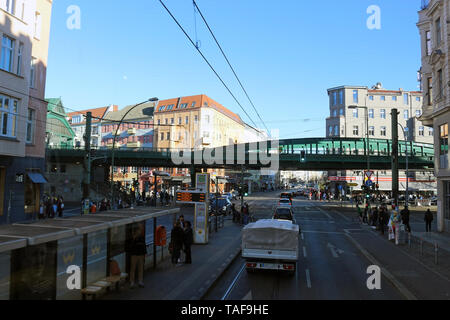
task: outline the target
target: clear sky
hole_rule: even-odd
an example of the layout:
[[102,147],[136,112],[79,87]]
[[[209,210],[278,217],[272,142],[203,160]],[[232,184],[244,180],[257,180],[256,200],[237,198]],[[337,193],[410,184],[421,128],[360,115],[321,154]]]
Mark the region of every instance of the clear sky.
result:
[[[325,119],[329,114],[327,88],[343,85],[356,85],[371,86],[380,81],[386,89],[418,90],[417,71],[420,67],[420,40],[417,27],[420,0],[331,0],[317,1],[295,0],[195,0],[232,64],[268,128],[279,129],[281,138],[296,137],[325,137]],[[237,113],[250,125],[250,121],[172,19],[157,0],[56,0],[53,5],[46,97],[62,97],[64,105],[72,111],[117,104],[120,108],[154,97],[161,99],[200,94],[205,94]],[[204,54],[216,69],[254,121],[262,128],[258,118],[201,20],[197,14],[197,36]],[[163,0],[191,37],[195,39],[194,9],[191,0]],[[381,30],[367,29],[367,7],[377,5],[381,10]],[[66,9],[72,5],[79,6],[81,14],[81,29],[69,29],[66,23],[70,16]]]

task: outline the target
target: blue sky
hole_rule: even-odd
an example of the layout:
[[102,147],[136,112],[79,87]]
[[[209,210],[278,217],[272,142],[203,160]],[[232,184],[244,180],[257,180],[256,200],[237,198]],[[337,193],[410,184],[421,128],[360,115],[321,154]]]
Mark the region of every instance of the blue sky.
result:
[[[370,86],[381,81],[386,89],[418,90],[417,71],[420,67],[420,40],[416,24],[421,0],[368,0],[322,1],[288,0],[273,1],[263,0],[196,0],[268,128],[279,129],[281,138],[296,137],[321,137],[325,135],[325,118],[329,116],[327,88],[343,85],[361,85]],[[157,0],[110,1],[106,0],[59,0],[53,2],[53,8],[47,79],[46,97],[62,97],[64,105],[72,111],[117,104],[120,108],[155,96],[162,99],[199,94],[206,94],[241,116],[246,123],[250,121]],[[263,127],[201,20],[197,14],[197,34],[202,51],[258,126]],[[195,36],[193,4],[191,0],[163,0],[166,5],[194,40]],[[381,30],[369,30],[365,24],[369,16],[366,11],[371,4],[381,8]],[[81,29],[69,30],[65,24],[70,15],[66,11],[70,5],[77,5],[81,11]]]

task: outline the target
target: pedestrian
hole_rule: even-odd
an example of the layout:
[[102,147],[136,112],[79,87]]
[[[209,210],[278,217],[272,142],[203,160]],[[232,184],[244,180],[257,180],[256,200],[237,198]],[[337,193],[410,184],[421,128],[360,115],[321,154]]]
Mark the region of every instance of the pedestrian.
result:
[[45,208],[44,203],[42,200],[40,201],[39,212],[38,219],[41,220],[41,219],[45,219]]
[[363,223],[368,223],[367,219],[369,212],[368,214],[369,208],[369,204],[366,204],[364,211],[363,218]]
[[191,246],[193,242],[193,232],[192,230],[190,221],[186,221],[185,224],[184,235],[183,241],[184,240],[183,246],[184,244],[185,260],[184,264],[190,264],[192,263],[191,252]]
[[171,242],[168,246],[172,248],[172,258],[171,260],[173,265],[176,265],[179,261],[181,251],[183,244],[184,233],[182,227],[181,229],[180,221],[176,221],[176,222],[173,227],[171,233]]
[[184,215],[180,215],[178,220],[179,220],[181,228],[184,229],[185,229],[186,225],[185,227],[185,222]]
[[397,211],[395,210],[393,210],[391,214],[389,223],[391,228],[390,233],[391,233],[389,241],[395,239],[395,244],[398,245],[399,237],[399,228],[400,218]]
[[54,198],[53,203],[51,209],[51,218],[55,218],[56,214],[57,216],[58,210],[58,205],[56,200]]
[[238,221],[237,216],[237,211],[235,207],[235,204],[233,203],[231,208],[232,212],[233,220],[231,221],[236,222]]
[[379,227],[382,235],[384,235],[385,229],[389,219],[388,219],[389,217],[388,216],[386,207],[382,206],[380,210],[379,221]]
[[433,215],[430,210],[429,208],[425,213],[424,220],[426,224],[426,232],[431,232],[431,224],[433,220]]
[[371,225],[376,227],[377,225],[379,214],[378,208],[376,205],[375,207],[372,214]]
[[357,210],[360,222],[361,224],[363,221],[363,213],[361,207],[359,206],[359,202],[357,202],[356,205]]
[[411,232],[411,228],[409,223],[410,217],[410,212],[407,205],[406,204],[404,208],[401,212],[401,215],[402,223],[405,225],[406,229],[407,232]]
[[58,203],[58,207],[57,209],[58,213],[58,217],[62,218],[63,216],[64,205],[63,198],[61,197],[59,197]]
[[94,201],[91,205],[90,209],[90,213],[95,214],[97,210],[97,207]]
[[139,287],[144,288],[143,276],[144,270],[145,260],[145,256],[147,252],[144,233],[143,229],[142,224],[139,224],[138,227],[133,230],[132,238],[129,243],[128,248],[128,252],[131,257],[130,270],[130,287],[131,289],[135,288],[135,279],[136,267],[138,270],[138,283]]

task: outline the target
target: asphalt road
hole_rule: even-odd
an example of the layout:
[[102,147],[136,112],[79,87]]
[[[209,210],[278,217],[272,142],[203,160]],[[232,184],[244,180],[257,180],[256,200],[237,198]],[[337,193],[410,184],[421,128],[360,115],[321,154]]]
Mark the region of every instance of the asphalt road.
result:
[[[382,274],[381,279],[381,289],[369,290],[367,286],[367,280],[371,274],[367,274],[367,268],[373,264],[360,250],[354,243],[353,235],[366,233],[356,221],[336,210],[323,208],[324,203],[306,200],[306,198],[295,198],[294,205],[295,218],[303,231],[299,240],[299,259],[295,275],[291,276],[281,273],[270,271],[259,271],[248,274],[243,267],[245,261],[240,257],[236,259],[205,299],[248,300],[301,300],[348,299],[374,300],[379,299],[405,299],[404,295]],[[260,195],[246,199],[254,216],[259,219],[264,218],[269,218],[278,199],[279,191]]]

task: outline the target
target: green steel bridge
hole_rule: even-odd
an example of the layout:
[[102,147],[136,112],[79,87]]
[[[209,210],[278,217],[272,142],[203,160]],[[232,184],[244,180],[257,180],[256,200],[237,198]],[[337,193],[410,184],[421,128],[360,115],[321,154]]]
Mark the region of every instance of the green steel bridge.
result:
[[[368,157],[367,152],[366,139],[340,138],[303,138],[299,139],[288,139],[255,143],[249,143],[196,151],[119,147],[114,150],[114,162],[116,166],[155,167],[204,168],[230,168],[237,169],[243,166],[247,169],[258,169],[272,167],[277,160],[279,170],[304,170],[313,171],[366,169]],[[399,159],[399,169],[406,169],[406,157],[408,153],[408,167],[412,170],[425,170],[434,168],[434,146],[430,144],[403,141],[399,141],[398,151]],[[370,139],[369,148],[370,169],[379,170],[389,170],[392,166],[392,141],[383,139]],[[86,157],[85,149],[69,148],[47,148],[47,158],[49,162],[70,163],[82,162]],[[104,148],[91,149],[91,160],[93,165],[105,165],[110,166],[113,152],[110,148]],[[183,157],[188,160],[183,163],[179,161],[173,161],[174,156]],[[216,162],[212,162],[205,159],[205,154],[216,158]]]

